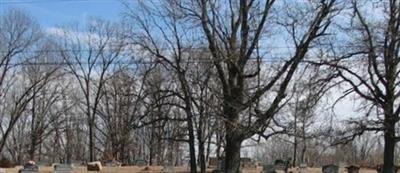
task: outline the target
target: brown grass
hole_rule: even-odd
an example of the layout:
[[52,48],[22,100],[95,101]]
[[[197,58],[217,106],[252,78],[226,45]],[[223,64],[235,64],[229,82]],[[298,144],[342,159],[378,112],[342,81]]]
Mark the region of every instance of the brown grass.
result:
[[[99,172],[102,173],[163,173],[162,168],[164,167],[160,166],[152,166],[145,169],[147,167],[130,166],[126,166],[128,167],[103,167],[102,171]],[[54,168],[50,167],[40,167],[40,173],[52,173]],[[175,172],[180,173],[189,173],[189,172],[188,168],[184,167],[175,167]],[[85,167],[76,167],[73,172],[74,173],[88,173],[88,172]],[[321,168],[308,168],[308,173],[322,173]],[[261,168],[259,168],[255,170],[243,170],[243,173],[259,173],[261,172]],[[7,173],[18,173],[19,168],[13,168],[11,169],[5,169]],[[359,172],[364,173],[376,173],[376,171],[375,170],[367,169],[363,169]],[[344,173],[348,172],[345,169],[341,168],[339,173]],[[291,169],[292,173],[298,173],[297,169]],[[278,171],[278,173],[283,173],[283,171]],[[210,168],[207,172],[211,172]]]

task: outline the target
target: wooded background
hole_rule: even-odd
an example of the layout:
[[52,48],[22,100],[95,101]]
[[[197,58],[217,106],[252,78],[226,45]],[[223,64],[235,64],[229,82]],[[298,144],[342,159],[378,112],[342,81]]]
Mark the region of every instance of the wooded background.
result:
[[[146,160],[151,165],[189,165],[191,172],[197,172],[196,167],[205,172],[208,157],[226,158],[226,172],[233,173],[239,171],[238,158],[250,157],[263,163],[271,163],[277,159],[290,159],[293,167],[303,162],[314,167],[329,163],[343,163],[370,166],[383,163],[385,172],[394,172],[394,165],[400,163],[398,146],[400,111],[399,98],[400,0],[363,1],[359,0],[280,1],[272,0],[201,0],[139,1],[120,1],[125,6],[120,22],[91,18],[86,24],[69,25],[51,30],[44,30],[27,12],[17,9],[8,9],[0,18],[0,157],[19,165],[30,159],[39,162],[79,162],[116,159],[125,164],[133,164],[135,160]],[[346,112],[342,106],[351,104],[354,110]]]

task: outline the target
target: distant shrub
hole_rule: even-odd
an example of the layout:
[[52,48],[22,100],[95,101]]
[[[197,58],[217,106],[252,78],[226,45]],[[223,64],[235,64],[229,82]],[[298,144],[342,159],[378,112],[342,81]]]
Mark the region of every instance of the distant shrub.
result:
[[3,168],[13,168],[15,165],[8,159],[4,157],[0,158],[0,167]]

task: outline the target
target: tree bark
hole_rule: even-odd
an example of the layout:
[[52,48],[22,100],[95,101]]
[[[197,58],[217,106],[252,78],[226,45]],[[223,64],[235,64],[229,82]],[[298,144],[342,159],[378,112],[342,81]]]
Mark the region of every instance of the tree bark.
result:
[[95,160],[95,154],[94,149],[95,151],[94,138],[94,130],[93,126],[94,126],[92,122],[91,121],[93,120],[90,120],[89,125],[89,155],[90,153],[89,159],[91,162]]
[[384,148],[384,163],[382,168],[381,173],[395,173],[394,160],[394,155],[395,151],[396,141],[394,137],[395,127],[395,123],[391,122],[387,122],[387,127],[386,125],[387,130],[384,133],[384,143],[385,141]]
[[296,101],[296,106],[294,121],[294,131],[295,137],[294,135],[293,151],[293,159],[292,166],[295,167],[296,167],[297,155],[298,140],[297,135],[297,107],[298,101]]
[[237,134],[233,131],[228,132],[227,130],[226,135],[226,139],[225,158],[225,173],[240,173],[240,152],[242,140],[237,138],[236,135]]
[[184,96],[185,107],[186,119],[188,126],[187,125],[188,131],[189,141],[189,147],[190,167],[190,172],[192,173],[196,173],[197,171],[196,155],[195,148],[195,139],[193,123],[193,118],[191,106],[192,102],[191,101],[191,97],[192,99],[190,92],[189,85],[185,77],[185,72],[180,69],[182,68],[178,65],[176,70],[178,71],[178,78],[181,85],[181,88],[183,92]]
[[195,139],[193,127],[192,117],[187,117],[188,128],[189,138],[189,146],[190,164],[190,169],[191,173],[196,173],[197,171],[196,157],[195,148]]
[[36,110],[35,112],[36,104],[36,91],[34,91],[33,94],[32,104],[31,113],[32,113],[31,120],[32,121],[31,124],[31,141],[29,152],[29,158],[30,160],[34,160],[34,157],[36,145],[36,135],[37,135],[35,131],[36,121]]
[[207,172],[206,171],[206,160],[205,153],[204,140],[203,142],[200,138],[199,140],[198,149],[198,156],[200,168],[200,172],[203,173]]

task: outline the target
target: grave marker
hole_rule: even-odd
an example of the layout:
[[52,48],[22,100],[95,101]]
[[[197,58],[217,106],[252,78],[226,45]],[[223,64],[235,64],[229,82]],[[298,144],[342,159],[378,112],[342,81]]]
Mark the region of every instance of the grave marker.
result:
[[35,167],[29,167],[25,168],[25,166],[23,169],[19,170],[19,173],[38,173],[39,172],[39,168],[37,166]]
[[265,164],[267,165],[263,165],[263,173],[276,173],[276,168],[274,164]]
[[[383,165],[384,164],[379,164],[381,165],[377,165],[376,168],[377,173],[381,173]],[[400,166],[395,165],[395,171],[396,173],[400,170]]]
[[241,168],[244,169],[256,169],[257,167],[255,163],[250,159],[252,158],[241,158],[240,160]]
[[170,173],[175,172],[174,167],[174,166],[167,164],[168,165],[164,165],[163,170],[163,172],[168,173]]
[[57,173],[72,173],[73,171],[73,165],[71,164],[55,164],[53,168],[54,168],[54,171],[52,172]]
[[299,172],[302,173],[307,173],[307,164],[303,163],[304,164],[300,164],[299,167]]
[[322,172],[325,173],[337,173],[339,172],[339,168],[338,166],[333,164],[328,164],[330,165],[326,165],[322,167]]
[[218,165],[219,161],[217,157],[210,157],[208,161],[208,168],[216,168]]
[[38,161],[37,164],[39,167],[52,166],[52,163],[48,161],[45,161],[41,160],[43,161]]
[[109,160],[105,162],[105,166],[108,167],[120,167],[121,165],[121,163],[115,160]]
[[87,163],[87,171],[93,171],[98,172],[102,170],[102,166],[100,161],[95,161],[97,162],[91,162]]
[[220,170],[224,171],[225,169],[225,160],[220,160],[218,163],[217,169]]
[[174,167],[174,163],[173,165],[172,161],[169,160],[165,163],[164,164],[163,171],[167,173],[170,173],[175,172]]
[[29,161],[25,164],[24,164],[23,168],[19,170],[19,173],[37,173],[39,172],[39,168],[34,161]]
[[147,166],[147,161],[142,159],[138,159],[140,160],[135,160],[135,165],[138,166]]
[[225,160],[223,159],[224,160],[219,160],[217,165],[216,169],[212,170],[212,173],[221,173],[225,172]]
[[360,167],[355,165],[351,165],[347,167],[346,168],[348,173],[359,173]]
[[275,162],[275,169],[277,170],[281,170],[285,172],[287,172],[289,164],[289,161],[277,160]]

